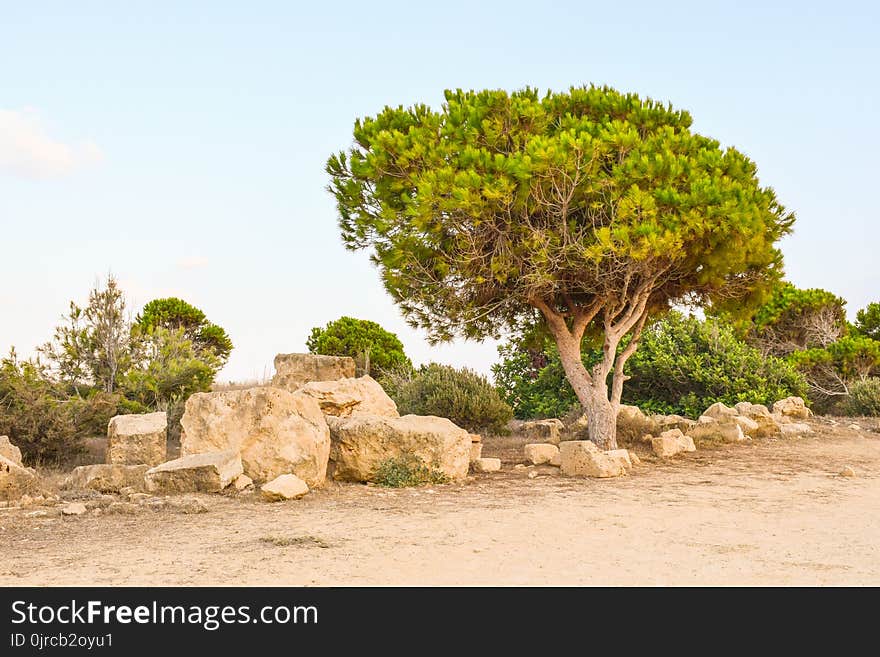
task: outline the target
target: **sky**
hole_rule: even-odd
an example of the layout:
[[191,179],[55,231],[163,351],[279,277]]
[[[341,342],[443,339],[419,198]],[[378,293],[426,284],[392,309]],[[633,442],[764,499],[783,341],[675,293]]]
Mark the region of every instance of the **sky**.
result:
[[797,216],[794,234],[782,242],[788,280],[801,287],[823,287],[847,299],[849,315],[880,296],[876,250],[880,235],[875,191],[880,177],[880,38],[880,4],[869,2],[588,2],[306,2],[57,2],[0,0],[0,351],[28,355],[48,338],[72,299],[83,304],[94,283],[110,272],[120,280],[134,313],[153,297],[178,296],[196,305],[229,333],[236,347],[219,379],[239,381],[269,377],[275,353],[304,351],[309,330],[344,315],[373,320],[399,335],[414,363],[437,361],[487,372],[497,359],[496,342],[459,342],[431,347],[423,332],[409,328],[386,293],[366,253],[343,249],[324,166],[329,155],[350,146],[354,120],[392,106],[423,102],[439,108],[446,88],[554,89],[593,83],[666,101],[693,114],[695,130],[741,150],[757,163],[759,176]]

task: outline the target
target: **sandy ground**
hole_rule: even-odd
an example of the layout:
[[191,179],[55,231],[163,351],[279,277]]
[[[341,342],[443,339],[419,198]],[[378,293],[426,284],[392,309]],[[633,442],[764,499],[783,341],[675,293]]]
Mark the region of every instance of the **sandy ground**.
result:
[[[857,432],[816,424],[817,433],[810,437],[709,448],[665,463],[650,457],[628,477],[614,480],[569,479],[555,475],[545,466],[533,480],[512,466],[520,460],[522,439],[510,438],[487,442],[483,455],[502,455],[506,469],[501,474],[472,476],[465,484],[401,490],[333,483],[299,501],[273,504],[260,502],[257,497],[200,496],[210,511],[191,515],[145,509],[141,514],[26,519],[22,510],[0,509],[0,585],[756,585],[880,585],[880,432],[865,430]],[[844,465],[854,468],[856,477],[839,476]]]

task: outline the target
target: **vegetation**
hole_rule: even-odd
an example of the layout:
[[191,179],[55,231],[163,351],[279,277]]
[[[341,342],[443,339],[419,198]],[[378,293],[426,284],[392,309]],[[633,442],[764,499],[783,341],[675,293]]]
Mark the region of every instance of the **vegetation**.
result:
[[860,334],[871,339],[880,341],[880,303],[875,302],[858,311],[855,326],[856,331]]
[[434,469],[413,455],[407,455],[399,457],[387,459],[380,463],[372,480],[375,483],[382,486],[394,488],[446,483],[448,479],[442,471]]
[[858,416],[880,416],[880,378],[872,377],[852,384],[849,390],[849,396],[843,408],[847,414]]
[[[645,322],[679,302],[723,305],[757,300],[781,272],[781,255],[774,243],[790,231],[794,217],[779,204],[773,190],[759,185],[754,163],[737,151],[691,131],[691,115],[658,102],[606,88],[586,87],[541,96],[534,88],[517,91],[449,91],[439,112],[422,105],[392,108],[354,123],[354,146],[329,158],[330,189],[336,197],[342,238],[349,249],[370,249],[386,288],[411,323],[426,329],[432,340],[491,337],[526,320],[540,318],[555,341],[563,370],[579,401],[588,410],[590,438],[606,449],[615,446],[616,413],[622,398],[626,363],[636,350]],[[589,331],[600,337],[602,358],[588,371],[581,356],[582,339]]]
[[[646,329],[639,349],[628,362],[626,373],[630,378],[622,400],[648,411],[697,417],[710,405],[719,401],[732,405],[740,401],[768,404],[790,395],[804,395],[807,389],[805,379],[791,364],[772,356],[767,357],[738,338],[731,325],[716,319],[701,320],[676,313],[671,313]],[[553,343],[545,341],[541,351],[518,340],[499,348],[503,359],[493,370],[503,397],[514,407],[517,417],[560,417],[577,404],[577,399],[564,377]],[[602,358],[597,348],[583,353],[586,367]]]
[[313,328],[306,344],[311,353],[336,356],[348,356],[354,358],[361,373],[379,378],[385,373],[398,370],[407,371],[412,369],[412,363],[405,354],[403,345],[396,335],[384,329],[375,322],[344,316],[322,327]]
[[383,381],[386,391],[394,400],[401,414],[433,415],[447,418],[457,425],[475,433],[484,431],[497,434],[505,433],[507,424],[513,416],[512,408],[501,399],[497,391],[485,377],[467,368],[457,369],[449,366],[432,363],[423,366],[413,373],[386,377]]
[[22,361],[13,353],[0,365],[0,434],[8,434],[28,461],[63,461],[74,457],[80,449],[83,437],[103,434],[111,417],[118,414],[161,410],[169,413],[169,434],[174,438],[179,432],[178,423],[186,398],[194,392],[209,390],[216,374],[228,358],[232,345],[224,330],[208,321],[202,311],[179,299],[162,299],[148,303],[133,323],[129,322],[126,301],[116,280],[109,275],[105,283],[94,287],[84,308],[73,302],[50,342],[39,348],[40,358]]

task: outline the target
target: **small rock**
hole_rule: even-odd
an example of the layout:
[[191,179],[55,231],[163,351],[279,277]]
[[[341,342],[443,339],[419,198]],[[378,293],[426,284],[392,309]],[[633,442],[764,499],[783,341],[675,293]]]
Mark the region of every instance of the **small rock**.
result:
[[534,443],[524,445],[524,452],[525,458],[533,464],[538,465],[548,463],[559,453],[559,449],[556,445],[548,443]]
[[805,419],[810,417],[812,413],[805,405],[804,400],[800,397],[792,396],[778,401],[773,404],[772,410],[774,414],[780,414],[787,417],[799,419]]
[[243,474],[237,477],[234,481],[233,484],[237,491],[241,491],[253,487],[254,483],[252,479],[248,476]]
[[128,500],[133,503],[142,503],[147,500],[152,499],[152,496],[146,493],[133,493],[128,496]]
[[853,423],[847,426],[847,429],[855,431],[860,431],[861,427],[857,424]]
[[128,497],[138,491],[134,487],[130,486],[126,486],[119,488],[118,492],[120,496]]
[[475,472],[486,473],[501,471],[501,462],[500,458],[479,458],[470,464]]
[[683,434],[680,429],[672,429],[664,432],[652,441],[652,448],[655,454],[660,457],[665,458],[674,456],[681,452],[694,452],[696,449],[692,438]]
[[77,516],[86,513],[87,509],[86,504],[79,502],[74,502],[68,504],[61,508],[62,515],[69,516]]
[[164,506],[178,513],[187,514],[195,514],[208,512],[208,507],[202,502],[196,498],[186,497],[176,498],[172,497],[165,500],[156,500],[162,504],[156,506],[160,508]]
[[125,515],[134,515],[139,512],[139,508],[137,505],[126,502],[115,502],[106,507],[107,512],[110,513]]
[[840,471],[839,475],[843,477],[855,477],[855,472],[853,468],[849,466],[846,466]]
[[523,464],[518,464],[514,465],[514,467],[515,470],[521,470],[526,469],[527,466]]
[[629,451],[629,457],[631,462],[633,466],[641,465],[641,460],[639,456],[634,451],[630,450]]
[[812,433],[812,429],[807,423],[800,423],[792,422],[790,423],[780,425],[782,436],[794,437],[806,434]]
[[529,479],[533,479],[537,477],[538,475],[539,474],[535,471],[529,471],[528,473],[528,477]]
[[626,468],[622,460],[599,450],[595,443],[585,439],[585,441],[564,441],[560,443],[561,473],[566,476],[584,476],[601,478],[614,477],[626,474]]
[[301,498],[309,492],[309,486],[301,479],[293,474],[284,474],[263,485],[261,489],[261,493],[264,499],[271,502]]
[[50,515],[48,511],[44,510],[37,510],[26,513],[25,516],[27,518],[38,518],[47,517]]

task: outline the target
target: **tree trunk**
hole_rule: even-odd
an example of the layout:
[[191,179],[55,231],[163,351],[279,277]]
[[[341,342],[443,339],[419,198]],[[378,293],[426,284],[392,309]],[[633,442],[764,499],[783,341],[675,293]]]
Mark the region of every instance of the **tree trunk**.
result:
[[554,335],[560,355],[562,365],[568,379],[587,417],[587,429],[590,440],[603,450],[617,449],[616,430],[617,409],[609,399],[606,381],[592,381],[581,359],[580,342],[570,335]]

